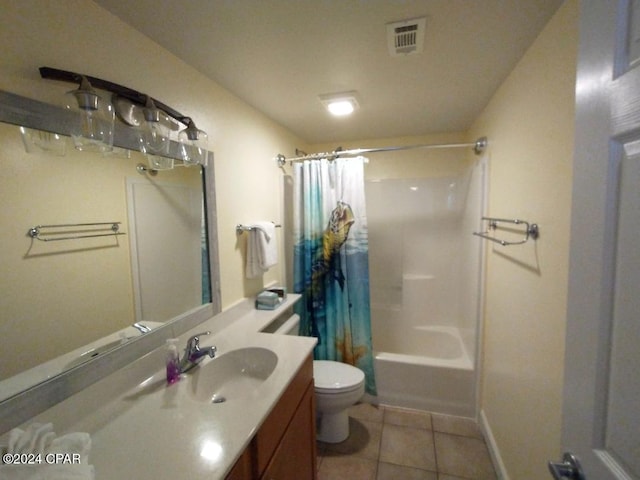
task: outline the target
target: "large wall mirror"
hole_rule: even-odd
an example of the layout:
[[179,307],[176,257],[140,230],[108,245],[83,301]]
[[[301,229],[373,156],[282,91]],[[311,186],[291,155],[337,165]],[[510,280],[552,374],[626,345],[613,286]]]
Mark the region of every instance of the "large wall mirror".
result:
[[[174,168],[152,172],[145,154],[126,148],[116,148],[108,155],[76,151],[72,143],[63,137],[57,140],[47,125],[55,123],[55,109],[42,113],[38,102],[0,92],[0,119],[10,123],[0,123],[0,223],[2,227],[0,256],[3,272],[0,282],[0,341],[2,348],[0,367],[0,402],[46,380],[83,365],[88,367],[96,357],[143,337],[191,311],[208,305],[214,313],[219,311],[219,299],[215,229],[215,211],[210,204],[214,194],[206,190],[206,170],[214,166],[184,166],[176,160]],[[131,146],[131,142],[116,130],[116,145]]]

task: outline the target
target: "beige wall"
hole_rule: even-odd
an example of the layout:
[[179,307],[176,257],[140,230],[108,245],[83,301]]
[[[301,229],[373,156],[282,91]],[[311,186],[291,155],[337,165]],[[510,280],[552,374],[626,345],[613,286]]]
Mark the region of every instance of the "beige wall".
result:
[[536,480],[548,477],[546,461],[560,456],[561,408],[563,380],[564,340],[567,288],[572,155],[573,141],[575,68],[578,39],[577,31],[578,1],[572,0],[562,6],[490,102],[471,129],[472,136],[487,135],[489,139],[490,185],[488,216],[522,219],[538,223],[540,227],[540,240],[520,246],[503,247],[487,243],[486,293],[481,408],[509,477],[515,480]]
[[[216,190],[223,308],[262,288],[262,280],[245,281],[243,272],[245,239],[236,237],[234,226],[238,223],[256,220],[279,220],[280,206],[278,186],[280,172],[271,160],[279,151],[289,155],[296,147],[306,148],[301,140],[228,92],[97,5],[87,0],[63,0],[55,2],[32,0],[17,2],[1,0],[0,41],[3,46],[3,54],[0,58],[0,89],[54,103],[58,101],[61,94],[73,88],[70,84],[41,79],[37,67],[48,66],[84,73],[109,80],[149,94],[193,118],[199,127],[209,133],[209,146],[215,155]],[[264,282],[281,281],[281,269],[277,266],[264,276]]]

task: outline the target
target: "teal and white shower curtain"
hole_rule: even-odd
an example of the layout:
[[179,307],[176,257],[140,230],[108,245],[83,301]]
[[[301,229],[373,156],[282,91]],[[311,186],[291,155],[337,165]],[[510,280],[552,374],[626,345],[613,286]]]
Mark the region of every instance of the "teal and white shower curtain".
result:
[[318,341],[314,354],[314,359],[338,361],[356,366],[365,372],[367,394],[376,394],[371,336],[367,224],[366,217],[364,189],[364,157],[350,159],[322,160],[310,160],[294,164],[294,292],[304,294],[297,310],[301,317],[301,335],[317,337]]

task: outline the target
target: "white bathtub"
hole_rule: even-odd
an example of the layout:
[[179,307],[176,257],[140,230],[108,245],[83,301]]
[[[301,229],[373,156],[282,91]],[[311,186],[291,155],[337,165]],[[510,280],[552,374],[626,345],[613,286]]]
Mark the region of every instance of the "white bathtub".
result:
[[384,341],[376,342],[374,337],[375,358],[374,363],[376,381],[378,393],[377,397],[367,396],[366,400],[372,403],[424,410],[438,413],[470,417],[475,417],[475,399],[473,362],[465,349],[460,331],[454,327],[432,326],[412,327],[410,334],[403,336],[402,348],[405,353],[397,353],[376,350],[384,347]]

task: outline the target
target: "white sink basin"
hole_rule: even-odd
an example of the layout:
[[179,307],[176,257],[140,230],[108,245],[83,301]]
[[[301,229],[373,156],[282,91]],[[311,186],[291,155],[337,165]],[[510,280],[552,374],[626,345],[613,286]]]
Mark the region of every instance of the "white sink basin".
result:
[[191,375],[191,392],[194,398],[200,401],[210,403],[218,403],[249,394],[257,389],[272,373],[277,365],[278,359],[277,355],[269,349],[257,347],[248,347],[230,351],[219,356],[196,368]]

